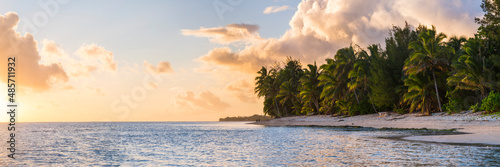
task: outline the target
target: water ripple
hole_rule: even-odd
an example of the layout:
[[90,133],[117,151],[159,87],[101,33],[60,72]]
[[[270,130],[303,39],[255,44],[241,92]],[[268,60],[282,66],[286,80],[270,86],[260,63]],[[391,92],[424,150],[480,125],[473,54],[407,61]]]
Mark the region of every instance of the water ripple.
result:
[[[12,160],[4,156],[0,158],[0,165],[10,164],[14,166],[496,166],[500,165],[500,147],[491,147],[465,146],[390,140],[377,138],[404,135],[411,135],[412,131],[399,131],[389,130],[324,128],[316,127],[267,127],[255,125],[250,125],[239,122],[195,122],[183,123],[28,123],[20,124],[16,136],[17,143],[16,160]],[[8,131],[0,131],[1,139],[7,139]],[[7,154],[6,149],[2,149],[2,156]],[[1,146],[7,148],[6,142]]]

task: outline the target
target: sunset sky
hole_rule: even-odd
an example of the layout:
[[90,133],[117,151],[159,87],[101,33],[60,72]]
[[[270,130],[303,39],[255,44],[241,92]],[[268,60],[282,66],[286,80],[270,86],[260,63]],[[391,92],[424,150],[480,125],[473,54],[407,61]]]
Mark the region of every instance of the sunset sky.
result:
[[[365,47],[369,44],[382,43],[392,25],[403,26],[406,21],[412,25],[435,25],[438,31],[444,32],[449,36],[472,36],[479,26],[474,23],[474,17],[483,16],[479,0],[424,0],[416,1],[394,0],[259,0],[255,1],[221,0],[196,1],[192,0],[164,1],[101,1],[42,0],[38,1],[0,1],[0,43],[2,95],[3,104],[7,104],[7,57],[15,54],[17,62],[16,81],[18,85],[17,102],[19,106],[17,122],[71,122],[94,121],[216,121],[219,117],[262,114],[262,102],[253,92],[253,80],[259,68],[283,60],[288,56],[300,59],[303,64],[316,62],[322,64],[325,58],[332,57],[339,48],[355,44]],[[1,121],[7,121],[8,114],[0,114]]]

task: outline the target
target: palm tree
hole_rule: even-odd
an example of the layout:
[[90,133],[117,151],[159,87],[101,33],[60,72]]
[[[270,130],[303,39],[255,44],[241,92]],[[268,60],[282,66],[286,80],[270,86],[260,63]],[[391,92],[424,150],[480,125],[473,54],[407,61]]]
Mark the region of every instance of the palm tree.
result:
[[327,63],[321,66],[322,72],[318,78],[320,82],[319,81],[319,86],[323,87],[320,98],[324,99],[323,102],[324,106],[329,104],[329,107],[325,113],[329,113],[333,109],[336,104],[338,100],[344,99],[343,101],[347,102],[348,92],[354,92],[355,98],[359,105],[359,99],[356,91],[354,90],[350,91],[348,87],[349,79],[348,74],[352,69],[356,60],[358,53],[353,46],[344,48],[339,49],[334,58],[336,59],[326,59]]
[[[297,106],[296,102],[298,102],[298,93],[296,89],[294,88],[293,83],[291,80],[287,81],[283,82],[281,86],[278,94],[276,97],[276,98],[281,100],[279,101],[285,110],[287,109],[287,102],[288,102],[292,103],[293,107],[294,114],[299,114],[300,112],[299,113],[300,108],[298,107]],[[287,111],[284,112],[288,113]]]
[[269,86],[269,80],[268,71],[266,67],[262,67],[257,73],[260,75],[255,78],[256,82],[256,86],[254,90],[258,97],[262,97],[267,95],[268,94]]
[[449,54],[448,58],[449,64],[451,64],[459,58],[463,53],[463,44],[468,40],[464,37],[460,37],[454,36],[452,37],[451,37],[447,43],[447,47],[448,46],[454,49],[455,54]]
[[323,64],[320,68],[321,70],[321,73],[319,77],[318,76],[319,81],[320,81],[318,85],[322,87],[322,92],[321,90],[320,98],[323,99],[323,104],[325,105],[329,104],[329,105],[328,109],[324,113],[329,114],[332,109],[333,109],[335,105],[335,101],[342,97],[344,97],[343,96],[340,90],[339,82],[337,81],[336,74],[337,64],[334,59],[326,59],[327,64]]
[[282,81],[280,76],[280,72],[282,69],[277,65],[269,72],[270,80],[270,85],[269,90],[270,94],[270,98],[272,98],[272,103],[270,104],[274,104],[274,106],[280,115],[278,116],[282,118],[282,114],[286,114],[286,112],[279,112],[285,110],[279,108],[279,103],[277,99],[277,96],[280,90],[280,85],[281,85],[283,81]]
[[267,68],[266,67],[262,67],[260,71],[256,72],[260,75],[255,78],[256,82],[256,86],[254,90],[258,97],[264,97],[264,113],[270,115],[272,114],[271,110],[274,111],[273,115],[277,117],[281,117],[281,112],[280,114],[279,108],[276,102],[276,98],[275,95],[277,91],[274,85],[275,76],[274,78],[273,75],[275,70],[273,69],[268,72]]
[[433,25],[431,29],[424,28],[422,32],[419,35],[419,40],[410,43],[409,48],[414,50],[413,52],[407,60],[406,59],[404,70],[407,75],[423,73],[425,75],[429,71],[432,75],[434,83],[439,110],[442,111],[441,104],[439,96],[439,92],[436,77],[436,72],[445,72],[448,70],[449,66],[447,59],[448,54],[454,54],[454,50],[450,47],[445,45],[443,41],[446,37],[446,35],[442,33],[436,34],[436,30]]
[[459,52],[461,50],[464,43],[468,41],[467,40],[465,37],[460,37],[454,36],[450,38],[447,44],[448,46],[452,47],[455,51],[455,53]]
[[481,95],[481,99],[487,96],[489,91],[495,88],[497,84],[493,79],[495,74],[492,69],[488,68],[485,57],[481,55],[481,47],[480,39],[474,38],[470,38],[464,46],[463,51],[464,49],[465,54],[459,57],[459,59],[452,64],[454,70],[451,76],[447,79],[448,85],[456,86],[455,89],[460,89],[474,91],[480,91]]
[[417,110],[421,110],[422,114],[423,113],[429,114],[432,108],[433,103],[437,100],[433,98],[438,96],[432,91],[432,83],[430,77],[421,73],[416,74],[411,74],[404,80],[405,86],[408,86],[408,91],[403,96],[403,103],[410,103],[410,112]]
[[378,84],[371,86],[375,97],[374,101],[380,107],[384,107],[388,109],[393,106],[397,108],[402,108],[404,107],[395,105],[401,101],[402,97],[402,93],[407,92],[406,87],[404,87],[404,80],[402,79],[405,75],[403,70],[406,59],[410,56],[412,51],[409,47],[409,44],[413,41],[417,41],[419,32],[418,29],[414,29],[406,22],[404,27],[393,26],[389,32],[389,37],[385,37],[385,59],[380,59],[373,63],[378,73],[377,75],[373,77],[373,81]]
[[[349,91],[356,91],[356,89],[358,89],[364,94],[369,94],[370,90],[369,87],[371,83],[370,82],[370,72],[372,64],[372,59],[380,58],[377,56],[380,56],[379,52],[378,45],[372,45],[368,47],[368,48],[370,52],[370,56],[366,51],[362,50],[358,54],[358,56],[351,71],[349,72],[348,76],[350,80],[349,85],[348,83]],[[377,112],[376,108],[373,103],[370,96],[368,96],[368,97],[373,108],[375,112]]]
[[319,86],[319,82],[318,78],[320,74],[319,70],[316,64],[316,62],[315,61],[313,65],[309,64],[308,65],[308,69],[304,69],[304,74],[300,80],[301,84],[301,89],[300,94],[299,94],[304,103],[309,105],[309,108],[313,108],[313,105],[318,113],[320,111],[319,104],[319,103],[321,91],[322,88]]
[[294,111],[295,114],[300,113],[298,105],[300,105],[300,101],[298,96],[299,94],[299,89],[300,83],[299,81],[303,74],[302,67],[300,61],[294,60],[290,56],[284,63],[285,67],[277,72],[277,77],[275,83],[278,89],[276,97],[279,102],[284,110],[284,114],[287,115],[289,111]]
[[[352,45],[349,47],[340,49],[335,56],[335,57],[337,64],[336,75],[337,81],[339,81],[341,86],[345,85],[346,88],[348,88],[349,78],[348,73],[352,70],[357,58],[359,54],[360,53],[356,51]],[[346,89],[349,92],[354,92],[355,98],[358,104],[360,103],[359,100],[357,93],[355,89],[354,90]]]

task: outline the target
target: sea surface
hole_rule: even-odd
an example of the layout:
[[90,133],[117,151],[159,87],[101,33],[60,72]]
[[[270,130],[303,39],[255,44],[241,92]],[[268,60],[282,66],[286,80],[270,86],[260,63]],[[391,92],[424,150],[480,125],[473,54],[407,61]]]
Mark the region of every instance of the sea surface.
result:
[[500,146],[455,145],[387,139],[388,137],[413,135],[421,132],[392,130],[377,130],[365,128],[300,127],[270,127],[246,124],[247,122],[151,122],[149,123],[24,123],[16,125],[16,159],[7,158],[8,148],[6,141],[10,139],[6,128],[1,128],[0,135],[3,144],[1,149],[0,166],[374,166],[500,166]]

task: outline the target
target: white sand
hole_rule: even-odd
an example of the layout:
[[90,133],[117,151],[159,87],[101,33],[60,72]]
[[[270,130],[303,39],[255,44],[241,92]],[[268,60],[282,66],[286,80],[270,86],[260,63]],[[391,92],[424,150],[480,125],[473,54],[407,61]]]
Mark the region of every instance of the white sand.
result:
[[380,114],[373,114],[349,117],[336,117],[320,115],[316,116],[298,116],[275,119],[267,121],[256,122],[255,124],[273,126],[301,126],[305,125],[328,126],[358,126],[378,128],[416,128],[439,129],[457,129],[458,132],[464,132],[470,134],[450,135],[424,136],[414,136],[402,138],[406,140],[413,140],[434,142],[455,143],[470,143],[496,145],[500,145],[500,118],[497,118],[489,116],[483,116],[478,113],[473,113],[469,111],[458,114],[450,115],[443,113],[436,113],[431,116],[420,116],[420,114],[406,114],[402,115],[393,113],[382,117]]

